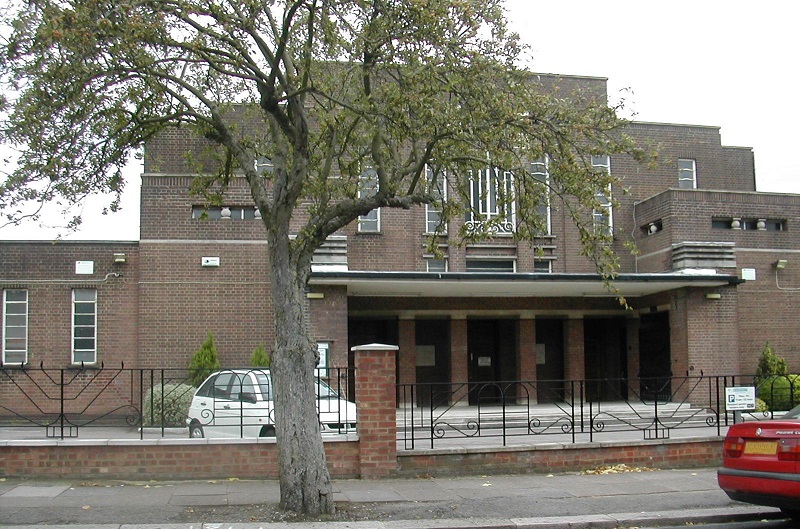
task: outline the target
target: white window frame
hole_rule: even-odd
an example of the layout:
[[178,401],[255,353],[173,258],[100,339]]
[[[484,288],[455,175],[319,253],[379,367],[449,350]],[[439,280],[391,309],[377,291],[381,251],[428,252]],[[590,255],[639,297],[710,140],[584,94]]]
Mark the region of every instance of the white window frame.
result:
[[264,173],[270,173],[274,172],[274,167],[273,163],[270,158],[264,157],[258,157],[254,162],[254,168],[258,176],[260,176]]
[[[604,190],[598,190],[594,196],[600,204],[600,208],[593,211],[593,219],[595,230],[609,235],[613,235],[613,201],[611,197],[611,187],[610,185]],[[611,175],[610,155],[591,155],[591,162],[594,171],[603,171]]]
[[316,367],[317,371],[324,377],[328,376],[328,369],[331,367],[330,356],[331,343],[326,341],[317,342],[317,349],[319,357],[318,363]]
[[[442,223],[443,204],[447,199],[447,181],[441,174],[437,182],[437,187],[429,190],[436,196],[438,203],[426,204],[426,234],[431,234],[435,233],[442,234],[447,234],[448,230],[447,223]],[[431,167],[426,167],[426,181],[430,187],[433,174]]]
[[[93,364],[97,363],[97,320],[98,315],[97,304],[97,289],[79,289],[75,288],[72,293],[72,364]],[[84,322],[78,323],[77,316],[89,316],[93,316],[91,325]],[[93,348],[77,347],[79,341],[86,341],[91,340]],[[78,306],[87,306],[91,304],[92,312],[78,311]],[[82,299],[78,299],[79,295],[92,292],[92,300]],[[91,336],[85,334],[84,329],[91,329]],[[87,354],[91,354],[91,359],[83,358]],[[82,335],[78,336],[79,330]]]
[[697,189],[696,170],[696,159],[680,158],[678,161],[678,187],[681,189]]
[[[516,259],[507,259],[485,258],[475,257],[477,258],[468,258],[466,261],[466,272],[497,273],[516,273],[517,269],[517,263]],[[487,265],[489,266],[475,266],[479,264]]]
[[[2,318],[3,323],[2,344],[2,364],[27,364],[28,360],[29,298],[29,294],[27,289],[5,289],[3,293]],[[10,292],[20,293],[24,292],[24,301],[20,300],[8,300]],[[24,343],[23,349],[10,347],[9,339],[17,341],[22,339]],[[10,305],[24,305],[24,314],[14,311],[9,313]],[[23,333],[25,337],[17,336],[13,336],[9,338],[9,334],[20,334],[18,329],[24,329]],[[22,321],[16,321],[11,324],[11,318],[22,316]],[[13,354],[12,358],[8,357]]]
[[[427,272],[437,273],[448,272],[449,267],[448,258],[439,259],[431,258],[426,258],[426,268]],[[435,263],[435,266],[430,266]]]
[[546,220],[546,233],[543,235],[552,235],[552,229],[549,186],[549,157],[545,157],[534,160],[530,163],[530,172],[533,178],[543,186],[545,194],[545,201],[537,207],[537,213],[541,216],[545,216]]
[[[472,231],[484,231],[486,222],[498,218],[502,218],[503,222],[492,227],[493,234],[512,234],[516,225],[516,204],[514,192],[514,176],[512,172],[492,166],[487,166],[476,171],[472,171],[470,175],[470,203],[471,209],[468,217],[467,228]],[[510,197],[501,199],[501,193],[508,193]],[[510,207],[510,212],[504,209]]]
[[[377,173],[373,168],[368,168],[359,175],[359,179],[358,198],[365,198],[371,196],[377,191],[378,185],[378,178]],[[380,208],[376,208],[365,215],[358,216],[358,233],[378,233],[381,229],[381,221]]]

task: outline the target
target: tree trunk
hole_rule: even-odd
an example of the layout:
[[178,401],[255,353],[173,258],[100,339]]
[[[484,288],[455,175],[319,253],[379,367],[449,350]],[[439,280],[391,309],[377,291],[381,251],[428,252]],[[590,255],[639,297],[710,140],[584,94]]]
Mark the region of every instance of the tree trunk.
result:
[[296,260],[291,257],[288,236],[270,236],[270,256],[271,284],[274,312],[276,347],[270,365],[274,387],[276,433],[279,462],[281,506],[285,510],[312,515],[331,514],[335,511],[332,493],[332,488],[321,435],[314,388],[314,371],[316,367],[316,347],[310,338],[305,289],[308,272],[297,269]]

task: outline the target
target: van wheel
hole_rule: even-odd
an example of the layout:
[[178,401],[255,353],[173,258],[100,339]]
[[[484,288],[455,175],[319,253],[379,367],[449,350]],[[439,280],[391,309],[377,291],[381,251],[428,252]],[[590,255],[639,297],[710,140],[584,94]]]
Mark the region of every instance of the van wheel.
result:
[[204,432],[202,426],[198,423],[195,422],[190,425],[189,430],[189,438],[204,438]]
[[263,426],[262,427],[260,431],[259,436],[260,437],[275,437],[275,429],[274,425],[265,426],[267,425]]

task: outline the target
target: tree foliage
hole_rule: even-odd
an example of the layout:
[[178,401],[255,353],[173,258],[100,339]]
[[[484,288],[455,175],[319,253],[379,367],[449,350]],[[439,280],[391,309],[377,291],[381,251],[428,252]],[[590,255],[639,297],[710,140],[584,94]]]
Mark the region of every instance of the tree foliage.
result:
[[189,371],[188,378],[189,384],[198,387],[213,372],[220,369],[221,366],[217,349],[214,343],[213,335],[209,332],[206,338],[200,347],[193,355],[188,366]]
[[270,357],[263,345],[259,345],[253,352],[250,359],[250,367],[269,367],[270,363]]
[[[600,206],[597,195],[616,183],[612,175],[591,165],[590,156],[624,152],[643,158],[621,131],[623,123],[601,93],[571,91],[557,86],[544,87],[538,77],[520,66],[525,49],[507,28],[501,0],[114,0],[30,0],[12,7],[2,16],[7,30],[0,58],[0,79],[4,86],[0,124],[4,142],[19,150],[19,163],[0,186],[0,213],[11,223],[26,215],[24,206],[52,201],[77,202],[94,192],[120,193],[125,184],[121,169],[133,151],[164,130],[178,126],[205,139],[212,148],[197,163],[196,191],[212,198],[224,193],[232,178],[245,178],[266,228],[277,341],[270,364],[275,385],[282,500],[283,507],[312,513],[332,510],[329,478],[316,423],[313,392],[314,349],[302,311],[303,289],[309,278],[312,253],[327,237],[376,208],[437,204],[446,220],[475,214],[471,178],[487,167],[513,173],[513,187],[497,194],[498,214],[469,229],[461,227],[462,240],[486,237],[511,221],[516,238],[530,238],[544,233],[539,207],[552,198],[570,213],[579,229],[584,252],[606,280],[617,270],[608,232],[593,229],[592,212]],[[532,172],[530,162],[545,156],[549,157],[549,180],[543,185]],[[440,191],[445,181],[449,192],[446,201]]]
[[767,340],[762,350],[758,363],[756,373],[757,378],[759,378],[771,375],[788,375],[788,368],[785,359],[775,353],[773,348]]

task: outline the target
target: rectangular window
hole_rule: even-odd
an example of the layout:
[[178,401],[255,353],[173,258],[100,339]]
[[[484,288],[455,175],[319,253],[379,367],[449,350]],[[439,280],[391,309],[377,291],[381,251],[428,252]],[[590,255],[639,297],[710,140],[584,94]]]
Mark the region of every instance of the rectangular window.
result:
[[515,260],[495,259],[468,259],[466,262],[466,270],[469,272],[498,272],[511,273],[515,272]]
[[210,206],[194,205],[192,208],[192,219],[197,220],[252,220],[260,217],[260,214],[255,207],[245,206]]
[[447,259],[435,259],[431,258],[426,260],[427,266],[427,272],[433,272],[442,273],[447,272],[448,265]]
[[548,160],[546,157],[532,161],[530,171],[535,181],[541,183],[537,187],[537,191],[541,191],[542,200],[537,207],[537,215],[542,219],[543,235],[551,235],[550,201],[549,194],[549,179]]
[[318,372],[318,376],[328,376],[327,370],[330,366],[330,342],[318,342],[317,346],[319,358],[317,368],[321,373]]
[[435,198],[435,202],[431,204],[426,204],[426,233],[447,234],[447,226],[443,218],[443,205],[447,198],[446,181],[442,174],[435,175],[433,170],[427,166],[426,172],[429,191]]
[[694,189],[697,187],[696,182],[696,163],[694,159],[678,159],[678,187],[681,189]]
[[27,354],[28,350],[28,290],[3,290],[3,327],[2,364],[24,364],[28,362]]
[[550,260],[534,260],[534,272],[539,273],[552,273],[552,264]]
[[97,335],[97,302],[96,289],[74,289],[73,294],[73,331],[72,363],[78,364],[83,363],[97,363]]
[[[595,195],[595,197],[599,203],[599,207],[593,211],[593,218],[595,229],[597,232],[609,235],[613,234],[613,206],[611,198],[611,189],[609,185],[606,189],[598,190]],[[594,171],[604,172],[610,175],[610,157],[607,155],[591,155],[591,163]]]
[[[358,195],[359,198],[365,198],[374,195],[378,189],[378,178],[377,173],[374,169],[370,168],[363,172],[360,176]],[[358,223],[358,231],[363,233],[380,232],[380,208],[376,208],[365,215],[359,216]]]
[[470,191],[471,211],[468,215],[466,226],[469,231],[478,232],[489,231],[493,234],[508,234],[513,233],[515,223],[514,178],[512,173],[495,167],[489,167],[472,172],[470,180]]

